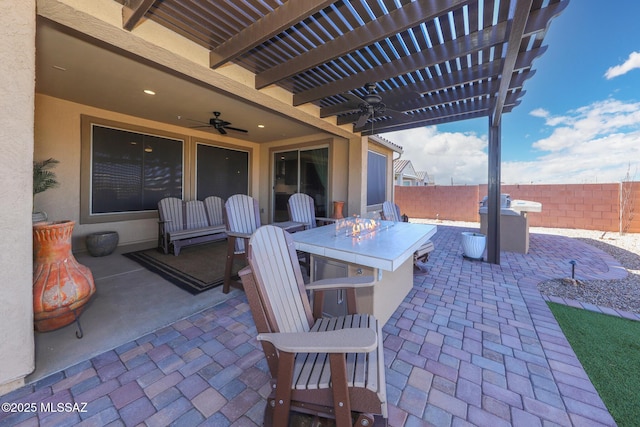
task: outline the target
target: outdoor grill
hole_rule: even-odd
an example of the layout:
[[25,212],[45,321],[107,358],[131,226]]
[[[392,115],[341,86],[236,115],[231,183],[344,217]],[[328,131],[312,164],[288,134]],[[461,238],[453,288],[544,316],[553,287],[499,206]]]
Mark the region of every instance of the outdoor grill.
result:
[[[506,251],[524,253],[528,253],[529,247],[529,231],[528,212],[542,212],[542,204],[538,202],[523,200],[512,200],[509,194],[501,194],[500,225],[500,249]],[[486,235],[488,228],[488,198],[486,195],[480,203],[480,232]]]

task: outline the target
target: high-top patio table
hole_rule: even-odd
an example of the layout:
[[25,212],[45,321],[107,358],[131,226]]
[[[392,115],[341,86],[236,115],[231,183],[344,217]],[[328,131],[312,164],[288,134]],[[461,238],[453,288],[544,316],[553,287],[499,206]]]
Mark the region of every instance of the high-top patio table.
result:
[[337,233],[335,224],[297,232],[292,235],[297,250],[311,253],[311,280],[324,279],[322,269],[317,268],[319,260],[329,260],[346,265],[347,276],[372,275],[377,279],[375,286],[364,289],[358,289],[356,293],[357,308],[358,312],[372,314],[384,324],[390,317],[413,287],[413,253],[437,232],[437,228],[433,225],[386,221],[380,221],[382,227],[361,237],[350,237],[342,233]]

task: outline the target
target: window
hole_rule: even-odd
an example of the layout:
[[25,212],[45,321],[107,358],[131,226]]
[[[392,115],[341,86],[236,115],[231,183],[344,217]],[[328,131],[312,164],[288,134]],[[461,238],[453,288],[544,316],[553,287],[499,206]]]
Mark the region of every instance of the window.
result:
[[202,201],[207,197],[212,195],[220,197],[225,200],[230,196],[236,194],[248,194],[249,184],[249,152],[201,144],[197,144],[197,198]]
[[367,182],[367,206],[382,204],[386,199],[387,158],[387,156],[373,151],[368,151]]
[[291,195],[297,192],[305,193],[314,199],[315,213],[317,217],[327,217],[327,202],[329,187],[328,181],[329,177],[329,147],[303,148],[287,151],[273,152],[273,193],[274,206],[273,215],[274,221],[288,221],[288,200]]
[[184,184],[184,162],[185,138],[179,135],[157,132],[153,130],[91,117],[82,116],[81,214],[82,223],[129,220],[155,217],[158,202],[165,197],[183,198]]

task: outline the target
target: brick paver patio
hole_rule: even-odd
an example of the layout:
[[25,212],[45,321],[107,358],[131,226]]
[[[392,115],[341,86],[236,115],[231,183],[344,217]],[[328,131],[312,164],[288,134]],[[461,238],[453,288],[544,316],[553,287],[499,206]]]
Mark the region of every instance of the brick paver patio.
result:
[[[576,277],[608,279],[623,277],[627,272],[610,256],[579,241],[560,236],[532,234],[530,254],[502,253],[501,266],[461,258],[460,227],[440,226],[434,240],[436,248],[429,262],[429,275],[414,277],[414,288],[383,329],[391,426],[526,426],[615,425],[535,285],[544,279],[570,276],[570,260],[577,260]],[[0,426],[120,426],[193,426],[260,426],[270,382],[264,356],[254,337],[256,332],[246,299],[241,295],[204,311],[1,397],[0,402],[28,404],[33,411],[0,414]],[[635,316],[604,309],[600,311],[631,317]],[[55,404],[68,402],[71,412]]]

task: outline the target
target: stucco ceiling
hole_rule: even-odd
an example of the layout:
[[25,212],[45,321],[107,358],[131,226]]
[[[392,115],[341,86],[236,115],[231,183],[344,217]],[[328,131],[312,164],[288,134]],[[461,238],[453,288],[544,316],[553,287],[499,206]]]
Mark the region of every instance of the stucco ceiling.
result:
[[[231,126],[248,130],[247,134],[229,130],[226,138],[235,138],[260,143],[304,136],[319,133],[317,129],[212,90],[205,86],[172,74],[142,59],[101,45],[95,41],[82,38],[41,18],[38,22],[36,47],[37,55],[36,92],[86,105],[152,120],[190,128],[208,122],[215,110],[221,112],[220,118],[232,123]],[[153,89],[157,94],[153,96],[144,94],[143,89]],[[204,128],[204,131],[219,135],[215,128]],[[266,127],[259,128],[260,123]]]

